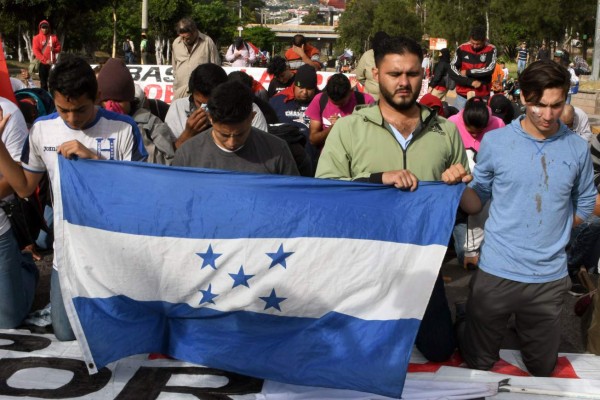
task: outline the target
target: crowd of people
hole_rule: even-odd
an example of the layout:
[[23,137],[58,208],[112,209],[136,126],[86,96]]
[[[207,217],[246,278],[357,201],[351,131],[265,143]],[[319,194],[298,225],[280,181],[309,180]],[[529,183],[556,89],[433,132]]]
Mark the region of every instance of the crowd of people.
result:
[[[0,188],[3,196],[29,197],[46,177],[54,181],[56,157],[152,162],[158,164],[369,182],[414,191],[421,181],[441,181],[449,185],[466,183],[453,233],[454,246],[460,264],[474,271],[467,303],[460,306],[453,322],[441,274],[438,276],[416,338],[416,346],[429,361],[446,361],[458,348],[469,367],[487,370],[497,361],[508,319],[514,315],[525,366],[535,376],[549,376],[556,365],[560,335],[559,318],[565,291],[581,292],[577,274],[600,235],[599,210],[595,207],[600,181],[600,143],[591,132],[584,112],[568,103],[574,80],[563,52],[550,61],[541,48],[534,63],[524,42],[518,55],[521,109],[493,85],[506,79],[495,49],[479,26],[472,30],[468,41],[457,48],[453,57],[446,48],[430,73],[429,93],[420,98],[424,77],[425,54],[417,41],[380,32],[373,36],[372,49],[362,55],[355,72],[366,91],[356,91],[345,74],[332,74],[321,93],[318,88],[318,51],[297,34],[284,56],[273,56],[266,71],[273,76],[267,89],[243,72],[225,73],[214,41],[200,32],[192,19],[184,18],[177,24],[173,49],[174,99],[170,105],[146,98],[144,91],[134,82],[126,64],[132,60],[125,49],[126,60],[111,58],[95,71],[82,57],[60,53],[60,46],[45,20],[41,22],[36,57],[40,57],[40,81],[52,97],[56,112],[32,112],[31,99],[19,100],[19,107],[0,97]],[[0,328],[19,327],[30,310],[38,278],[37,267],[18,244],[7,215],[0,210]],[[59,341],[75,339],[64,307],[55,260],[50,292],[52,328]],[[245,66],[256,58],[255,50],[239,37],[227,50],[225,58],[234,65]],[[455,86],[456,98],[453,105],[443,102],[450,87]],[[49,66],[42,82],[42,65]]]

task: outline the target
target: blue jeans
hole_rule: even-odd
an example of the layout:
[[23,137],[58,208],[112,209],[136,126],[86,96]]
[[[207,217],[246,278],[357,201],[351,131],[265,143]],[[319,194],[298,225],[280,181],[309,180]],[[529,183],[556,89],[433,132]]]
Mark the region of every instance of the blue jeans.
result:
[[10,329],[18,327],[28,314],[32,305],[39,276],[37,268],[30,255],[24,255],[21,253],[16,240],[11,229],[0,236],[0,328],[5,329]]
[[467,223],[457,223],[454,227],[452,234],[454,240],[454,244],[455,252],[457,256],[457,260],[461,268],[464,264],[464,256],[465,250],[464,250],[467,233]]
[[464,109],[465,106],[467,101],[466,97],[463,97],[457,94],[454,101],[453,106],[459,110],[459,111],[463,109]]
[[61,291],[58,271],[53,268],[51,276],[51,288],[50,292],[51,310],[52,325],[56,338],[60,341],[68,341],[75,340],[75,336],[71,327],[65,308]]
[[[53,235],[49,235],[43,230],[41,230],[37,239],[36,240],[36,244],[39,248],[43,250],[47,250],[51,249],[54,240]],[[48,228],[49,228],[51,233],[53,230],[53,209],[49,206],[46,205],[44,209],[44,219]]]
[[520,75],[526,67],[526,60],[518,60],[518,74]]
[[583,265],[586,257],[593,248],[597,241],[600,235],[600,218],[592,214],[587,220],[580,224],[572,230],[569,248],[567,252],[567,263],[569,275],[572,279],[578,272],[581,265]]

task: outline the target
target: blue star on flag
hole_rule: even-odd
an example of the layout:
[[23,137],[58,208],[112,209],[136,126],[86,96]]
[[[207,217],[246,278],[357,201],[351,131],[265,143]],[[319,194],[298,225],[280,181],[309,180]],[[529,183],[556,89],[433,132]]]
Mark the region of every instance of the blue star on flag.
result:
[[217,268],[215,263],[216,259],[222,255],[222,253],[214,253],[211,245],[209,245],[209,247],[206,253],[196,253],[199,257],[203,258],[203,262],[201,268],[202,269],[207,266],[211,266],[212,268],[216,270]]
[[265,310],[266,310],[270,308],[275,308],[279,311],[281,311],[280,305],[279,304],[287,299],[288,298],[281,297],[277,297],[274,289],[273,288],[271,294],[267,297],[258,297],[262,300],[266,302],[264,309]]
[[245,274],[243,269],[243,265],[242,265],[239,270],[237,274],[229,273],[229,274],[234,281],[232,288],[232,289],[236,287],[241,285],[245,286],[249,288],[248,280],[255,276],[253,275],[247,275]]
[[266,253],[266,255],[270,257],[272,260],[271,265],[270,263],[269,269],[279,264],[285,268],[286,268],[286,258],[295,253],[293,252],[284,252],[283,247],[282,243],[276,253]]
[[212,300],[218,296],[218,294],[211,293],[211,289],[212,285],[210,283],[207,290],[199,290],[202,294],[202,299],[201,299],[199,304],[208,303],[206,302],[214,304],[216,303]]

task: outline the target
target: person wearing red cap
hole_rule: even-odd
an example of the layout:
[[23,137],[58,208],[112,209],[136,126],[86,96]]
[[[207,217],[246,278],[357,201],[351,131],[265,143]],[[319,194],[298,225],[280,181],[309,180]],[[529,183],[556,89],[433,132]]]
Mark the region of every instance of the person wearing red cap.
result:
[[39,71],[40,85],[44,90],[48,90],[48,78],[51,66],[56,63],[58,55],[61,51],[61,45],[56,35],[51,33],[50,25],[47,20],[42,20],[39,24],[39,33],[33,37],[32,48],[35,58],[39,60]]

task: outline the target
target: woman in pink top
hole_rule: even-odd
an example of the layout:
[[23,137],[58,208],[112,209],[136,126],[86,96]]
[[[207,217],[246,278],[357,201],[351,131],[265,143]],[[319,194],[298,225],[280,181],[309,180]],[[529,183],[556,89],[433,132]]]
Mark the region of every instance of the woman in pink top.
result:
[[[460,134],[468,156],[470,169],[472,173],[475,166],[477,153],[484,135],[489,131],[506,126],[500,118],[494,116],[483,98],[475,97],[468,100],[463,110],[448,119],[457,125]],[[476,269],[478,265],[480,246],[483,240],[483,228],[488,215],[489,201],[480,213],[468,217],[468,223],[456,223],[453,233],[455,248],[459,261],[463,261],[463,266],[469,270]]]
[[474,155],[478,152],[481,141],[485,133],[492,130],[506,126],[500,118],[493,116],[484,99],[477,97],[473,97],[467,101],[465,108],[455,115],[447,118],[457,126],[469,159],[469,165],[472,172],[474,165]]

